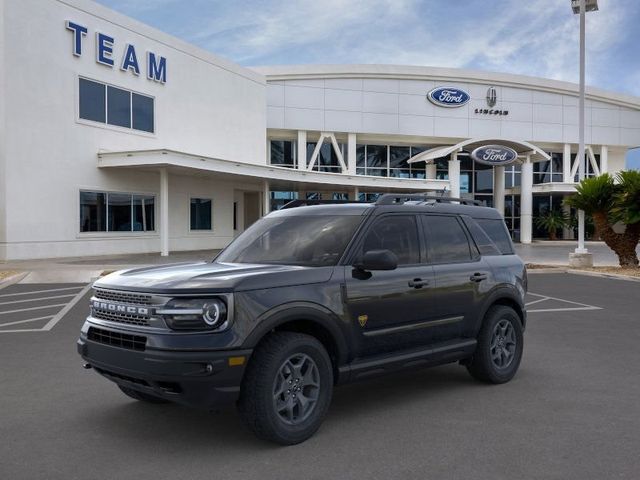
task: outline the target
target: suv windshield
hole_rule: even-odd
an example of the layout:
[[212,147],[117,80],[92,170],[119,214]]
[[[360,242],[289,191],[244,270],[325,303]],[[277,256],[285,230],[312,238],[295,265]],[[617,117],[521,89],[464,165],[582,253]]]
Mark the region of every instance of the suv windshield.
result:
[[214,260],[221,263],[241,263],[274,264],[309,266],[333,266],[338,262],[363,217],[351,215],[330,216],[326,215],[266,217],[257,222],[244,232]]

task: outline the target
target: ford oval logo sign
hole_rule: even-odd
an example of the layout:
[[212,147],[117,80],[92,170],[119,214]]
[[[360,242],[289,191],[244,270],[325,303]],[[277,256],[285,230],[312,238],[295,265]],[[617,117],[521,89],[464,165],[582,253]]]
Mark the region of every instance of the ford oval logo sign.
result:
[[471,152],[471,158],[477,162],[488,165],[499,166],[511,164],[516,161],[518,155],[516,151],[509,147],[498,145],[488,145],[486,146],[478,147]]
[[427,98],[433,103],[439,106],[446,107],[460,107],[466,104],[470,99],[469,94],[463,90],[453,87],[438,87],[427,93]]

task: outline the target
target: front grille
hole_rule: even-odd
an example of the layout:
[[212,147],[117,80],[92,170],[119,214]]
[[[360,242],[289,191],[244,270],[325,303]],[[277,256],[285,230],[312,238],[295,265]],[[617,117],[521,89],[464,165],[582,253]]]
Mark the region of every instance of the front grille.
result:
[[142,294],[127,292],[125,292],[95,288],[94,297],[98,299],[137,305],[148,305],[152,304],[152,296],[148,294]]
[[149,317],[140,315],[121,313],[102,310],[94,309],[92,313],[92,317],[98,319],[116,322],[133,325],[142,326],[150,326]]
[[88,331],[88,339],[95,342],[116,347],[139,351],[144,351],[146,347],[146,336],[133,335],[101,329],[94,327],[90,327]]

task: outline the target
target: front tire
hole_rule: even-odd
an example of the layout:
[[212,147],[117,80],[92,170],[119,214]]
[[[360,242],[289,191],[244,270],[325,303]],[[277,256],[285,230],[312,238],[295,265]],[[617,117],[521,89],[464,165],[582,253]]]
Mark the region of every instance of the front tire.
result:
[[131,398],[136,400],[154,404],[165,404],[170,402],[162,398],[147,394],[124,386],[118,385],[119,389],[126,395]]
[[315,338],[305,334],[292,332],[277,332],[268,336],[256,349],[247,368],[242,384],[238,407],[245,423],[259,438],[283,445],[293,445],[307,440],[318,430],[330,405],[333,388],[333,371],[331,361],[323,345]]
[[523,336],[521,320],[517,313],[512,308],[505,306],[497,305],[490,308],[486,314],[478,336],[476,350],[467,367],[470,374],[476,379],[487,383],[498,384],[505,383],[511,380],[517,372],[523,352]]

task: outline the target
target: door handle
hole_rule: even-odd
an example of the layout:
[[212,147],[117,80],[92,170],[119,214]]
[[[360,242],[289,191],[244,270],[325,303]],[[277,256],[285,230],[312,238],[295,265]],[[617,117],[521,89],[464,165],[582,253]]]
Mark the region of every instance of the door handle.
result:
[[408,282],[408,286],[414,288],[418,289],[423,287],[429,285],[429,281],[427,280],[423,280],[420,278],[416,278]]
[[470,276],[470,280],[475,282],[479,282],[488,278],[487,274],[477,272]]

